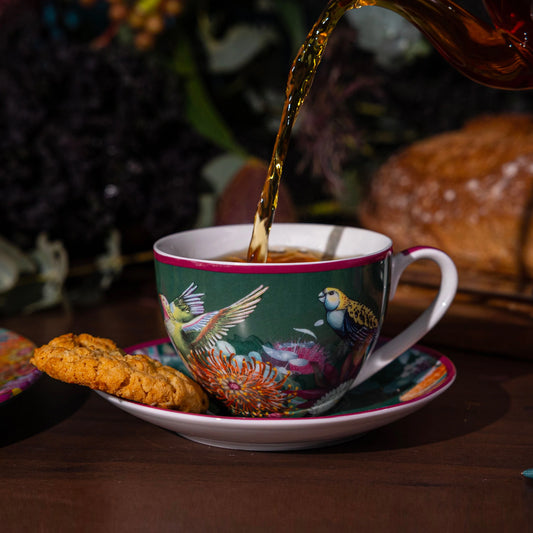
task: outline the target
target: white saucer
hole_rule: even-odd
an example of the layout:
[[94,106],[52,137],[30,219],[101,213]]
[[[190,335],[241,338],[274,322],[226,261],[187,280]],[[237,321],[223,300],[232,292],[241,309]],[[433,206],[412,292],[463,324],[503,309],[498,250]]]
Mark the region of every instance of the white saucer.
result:
[[[421,346],[417,346],[407,351],[398,359],[351,391],[327,414],[316,417],[294,418],[242,418],[224,415],[214,404],[207,414],[191,414],[143,405],[122,399],[97,391],[99,395],[121,409],[139,418],[172,431],[190,440],[211,446],[234,449],[261,451],[297,450],[325,446],[352,439],[361,434],[395,421],[416,411],[441,394],[451,386],[456,376],[455,367],[449,359],[439,353]],[[164,339],[129,348],[129,352],[141,352],[184,371],[181,361],[168,341]]]

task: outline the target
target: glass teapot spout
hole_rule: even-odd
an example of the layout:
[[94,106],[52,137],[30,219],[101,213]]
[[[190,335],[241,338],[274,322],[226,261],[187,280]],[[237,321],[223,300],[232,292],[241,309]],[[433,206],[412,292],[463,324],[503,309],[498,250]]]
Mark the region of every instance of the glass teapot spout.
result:
[[[353,7],[378,6],[394,11],[413,24],[423,33],[445,59],[454,67],[472,80],[492,87],[508,89],[522,89],[533,88],[533,0],[484,0],[487,16],[476,17],[469,11],[450,0],[360,0],[354,4],[352,0]],[[345,6],[350,2],[344,0]]]

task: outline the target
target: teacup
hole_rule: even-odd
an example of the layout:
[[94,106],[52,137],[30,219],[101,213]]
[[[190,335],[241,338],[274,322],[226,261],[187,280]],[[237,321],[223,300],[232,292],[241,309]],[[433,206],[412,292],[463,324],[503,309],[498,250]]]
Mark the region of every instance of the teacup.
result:
[[[320,252],[327,259],[311,262],[289,263],[264,263],[228,262],[221,259],[248,247],[252,231],[252,225],[221,226],[191,230],[163,237],[154,244],[157,286],[166,329],[174,347],[193,376],[212,397],[223,403],[234,416],[269,417],[319,415],[331,408],[346,392],[384,367],[421,339],[444,315],[455,296],[457,285],[457,271],[451,259],[442,251],[421,245],[393,255],[391,239],[384,235],[363,229],[329,225],[296,223],[273,225],[269,241],[269,249],[302,248]],[[441,270],[441,284],[433,301],[419,317],[397,336],[376,348],[388,303],[394,294],[400,277],[406,267],[421,258],[435,261]]]

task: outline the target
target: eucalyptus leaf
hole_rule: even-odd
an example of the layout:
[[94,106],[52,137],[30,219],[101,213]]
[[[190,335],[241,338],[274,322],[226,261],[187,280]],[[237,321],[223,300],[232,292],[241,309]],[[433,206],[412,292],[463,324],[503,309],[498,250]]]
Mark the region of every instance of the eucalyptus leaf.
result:
[[22,272],[27,273],[33,273],[36,271],[36,267],[32,260],[21,250],[15,245],[11,243],[6,239],[0,236],[0,252],[8,255],[14,260],[17,265],[18,269]]
[[61,241],[50,241],[46,234],[42,233],[37,238],[36,247],[32,255],[39,267],[40,280],[44,282],[42,286],[41,298],[25,307],[25,311],[30,312],[52,306],[62,301],[63,297],[63,287],[69,271],[69,262],[68,253]]
[[11,257],[0,250],[0,293],[5,292],[11,289],[15,286],[19,276],[19,272],[15,262]]
[[277,35],[273,30],[266,27],[260,28],[255,26],[241,25],[236,25],[229,29],[222,39],[216,39],[210,34],[208,28],[204,33],[204,42],[207,50],[210,70],[215,73],[225,73],[237,71],[242,68],[247,64],[271,43],[277,40]]
[[21,273],[34,273],[36,270],[36,265],[19,249],[4,238],[0,237],[0,292],[4,292],[13,288],[17,282]]
[[220,147],[229,151],[244,154],[245,150],[241,147],[213,103],[207,90],[204,85],[203,80],[197,68],[191,46],[183,33],[177,44],[173,61],[173,66],[176,72],[181,75],[185,82],[187,117],[193,127],[202,135]]
[[205,227],[212,226],[214,222],[214,216],[216,209],[217,199],[235,175],[246,162],[248,158],[233,152],[227,152],[214,158],[205,165],[202,170],[202,176],[211,187],[212,192],[201,195],[199,199],[199,214],[195,226],[198,227]]
[[225,153],[214,158],[205,165],[202,170],[202,175],[211,186],[216,194],[220,194],[225,188],[238,171],[246,162],[248,158],[232,153]]
[[276,0],[276,8],[279,13],[284,26],[290,37],[292,52],[294,55],[298,51],[301,45],[304,41],[308,30],[305,25],[304,20],[304,11],[305,9],[299,0]]

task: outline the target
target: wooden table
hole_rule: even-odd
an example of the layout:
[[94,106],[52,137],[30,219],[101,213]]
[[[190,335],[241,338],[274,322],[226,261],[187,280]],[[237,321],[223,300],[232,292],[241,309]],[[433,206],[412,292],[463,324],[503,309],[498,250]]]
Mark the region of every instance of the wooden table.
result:
[[[0,407],[0,530],[4,532],[222,531],[379,531],[522,532],[533,531],[533,484],[520,474],[533,466],[533,361],[512,358],[512,345],[521,342],[519,338],[509,338],[510,354],[488,355],[452,346],[455,338],[459,347],[469,324],[439,324],[436,338],[452,339],[445,347],[425,342],[449,356],[457,367],[458,377],[452,388],[421,410],[404,419],[371,432],[348,443],[315,450],[292,452],[252,452],[223,449],[197,444],[120,411],[93,392],[43,377],[36,385]],[[69,313],[59,309],[1,319],[0,324],[41,344],[66,331],[87,332],[115,339],[122,347],[165,336],[152,283],[123,282],[120,287],[112,290],[100,304]],[[389,329],[394,329],[399,322],[392,307]]]

